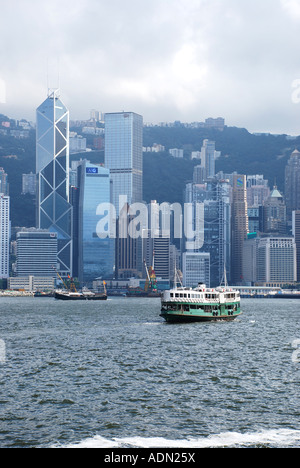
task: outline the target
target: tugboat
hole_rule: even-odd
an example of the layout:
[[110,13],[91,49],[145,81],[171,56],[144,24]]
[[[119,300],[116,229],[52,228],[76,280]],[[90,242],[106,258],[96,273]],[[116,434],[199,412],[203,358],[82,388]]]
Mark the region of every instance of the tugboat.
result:
[[92,291],[86,290],[81,291],[83,292],[78,292],[75,285],[73,278],[71,278],[70,287],[69,289],[63,280],[60,275],[56,272],[59,277],[64,285],[65,289],[60,290],[56,290],[54,294],[55,299],[62,300],[107,300],[106,284],[103,280],[104,292],[102,293],[96,293]]
[[232,321],[241,314],[240,303],[240,291],[232,290],[225,282],[225,286],[220,286],[215,289],[207,288],[205,284],[199,283],[195,289],[190,288],[178,287],[175,285],[174,289],[164,292],[161,302],[161,312],[160,316],[164,318],[167,322],[197,322],[218,321],[223,320]]

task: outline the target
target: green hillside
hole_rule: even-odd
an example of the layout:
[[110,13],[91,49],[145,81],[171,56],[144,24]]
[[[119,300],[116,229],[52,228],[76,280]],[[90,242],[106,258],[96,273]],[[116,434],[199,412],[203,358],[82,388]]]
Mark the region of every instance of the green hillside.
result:
[[[221,151],[222,155],[216,162],[216,171],[223,171],[227,173],[237,172],[248,175],[257,174],[263,174],[272,187],[275,180],[280,190],[284,192],[284,173],[288,158],[295,148],[300,148],[300,136],[295,140],[290,140],[284,135],[277,136],[271,135],[254,135],[243,129],[228,127],[222,132],[215,130],[196,129],[184,128],[147,127],[144,131],[144,146],[151,146],[155,143],[165,146],[166,153],[144,153],[144,197],[147,202],[153,198],[159,201],[168,201],[173,202],[181,200],[184,187],[186,181],[192,180],[193,169],[197,162],[189,160],[191,151],[200,151],[204,139],[210,139],[216,142],[216,150]],[[168,150],[175,147],[184,149],[184,160],[177,159],[170,156]]]

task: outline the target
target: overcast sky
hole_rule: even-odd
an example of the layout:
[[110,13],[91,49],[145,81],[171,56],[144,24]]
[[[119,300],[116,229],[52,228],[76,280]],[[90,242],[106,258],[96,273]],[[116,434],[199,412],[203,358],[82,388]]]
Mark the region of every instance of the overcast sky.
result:
[[184,122],[201,121],[208,117],[224,117],[228,125],[244,127],[253,132],[300,134],[300,0],[55,0],[0,0],[0,112],[12,118],[27,118],[35,121],[35,109],[46,97],[48,88],[60,87],[62,99],[69,109],[71,119],[87,119],[92,108],[103,112],[132,111],[142,114],[145,122],[156,122],[180,120]]

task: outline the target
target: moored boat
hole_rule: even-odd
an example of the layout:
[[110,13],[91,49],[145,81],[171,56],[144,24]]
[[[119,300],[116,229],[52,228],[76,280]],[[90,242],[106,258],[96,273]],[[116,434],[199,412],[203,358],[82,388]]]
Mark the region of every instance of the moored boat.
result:
[[164,292],[161,301],[161,316],[168,322],[199,322],[225,320],[232,321],[241,314],[240,301],[240,296],[239,291],[233,290],[229,286],[219,287],[214,289],[206,288],[206,285],[199,283],[198,287],[194,289],[190,288],[178,287]]
[[108,296],[107,297],[106,284],[103,280],[103,286],[104,292],[93,292],[86,288],[81,291],[77,291],[73,278],[72,277],[69,289],[66,284],[62,279],[60,275],[57,273],[65,287],[65,289],[56,290],[54,294],[55,299],[62,300],[70,300],[74,301],[75,300],[107,300]]
[[55,298],[61,300],[107,300],[107,294],[105,293],[95,293],[90,291],[88,292],[76,292],[64,290],[56,290],[55,293]]

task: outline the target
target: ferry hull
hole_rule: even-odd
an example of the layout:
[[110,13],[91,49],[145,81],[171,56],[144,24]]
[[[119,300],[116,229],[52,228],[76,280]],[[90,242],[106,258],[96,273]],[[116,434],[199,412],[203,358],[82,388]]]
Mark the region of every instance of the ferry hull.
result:
[[67,301],[72,301],[85,300],[83,301],[90,300],[94,300],[92,301],[99,300],[107,300],[107,295],[103,294],[104,295],[101,294],[97,295],[97,294],[89,296],[90,295],[83,295],[81,294],[75,295],[60,293],[56,292],[55,295],[55,299]]
[[240,314],[240,313],[236,314],[232,316],[195,316],[183,314],[171,314],[167,312],[163,312],[159,315],[164,318],[166,322],[171,323],[188,323],[201,322],[232,321],[236,319]]
[[188,306],[184,305],[182,309],[172,310],[168,310],[168,306],[166,303],[162,308],[160,316],[164,318],[167,322],[174,323],[200,322],[221,321],[232,321],[242,314],[241,313],[240,307],[235,304],[230,307],[233,307],[229,310],[222,306],[211,308],[211,310],[206,313],[203,309],[193,310],[188,310]]

